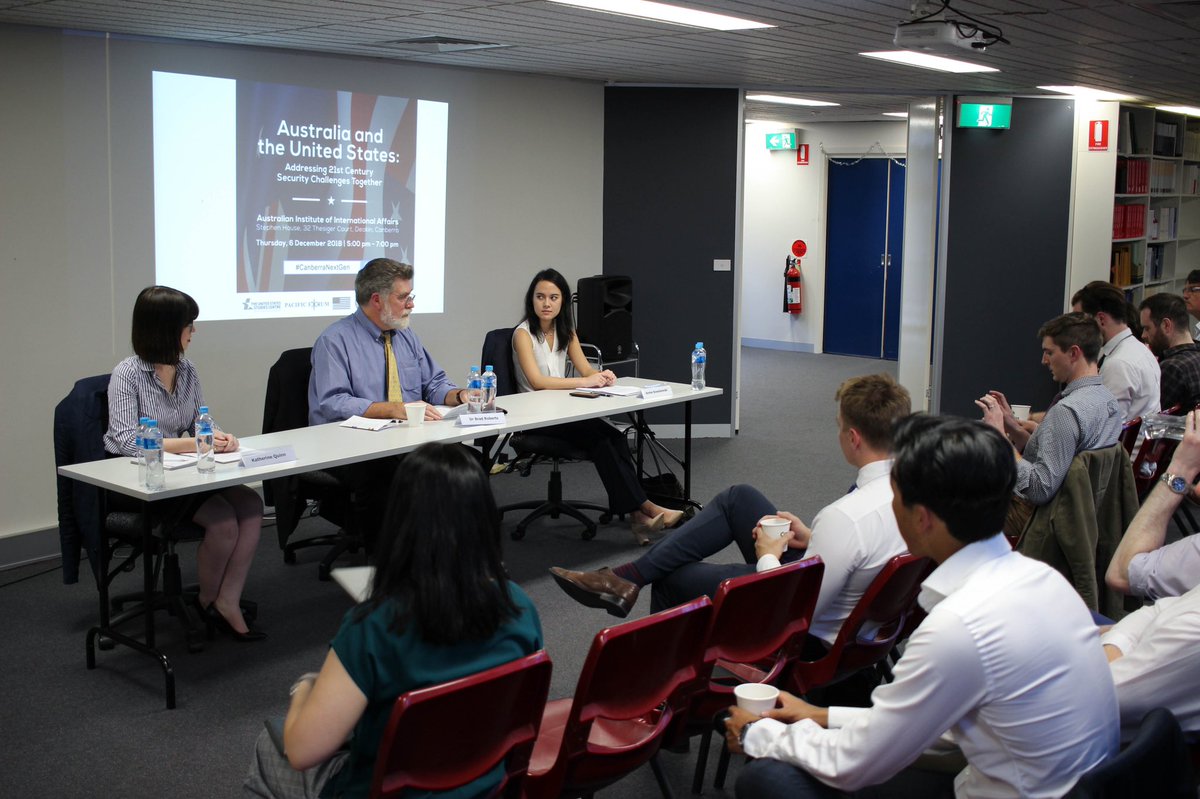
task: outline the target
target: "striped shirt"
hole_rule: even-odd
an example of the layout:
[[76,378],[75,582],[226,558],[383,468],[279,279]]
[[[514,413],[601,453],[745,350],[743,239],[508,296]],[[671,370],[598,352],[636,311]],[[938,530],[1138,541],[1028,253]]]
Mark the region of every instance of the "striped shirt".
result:
[[1073,459],[1079,452],[1108,447],[1116,443],[1122,424],[1121,410],[1114,396],[1102,383],[1100,376],[1090,375],[1073,380],[1063,392],[1061,398],[1050,407],[1041,423],[1030,438],[1017,464],[1017,477],[1015,493],[1035,505],[1045,505],[1055,496],[1064,481]]
[[157,420],[165,438],[178,438],[192,435],[200,406],[204,401],[197,373],[191,361],[185,358],[178,363],[174,392],[169,392],[154,373],[154,366],[135,356],[130,356],[119,363],[113,370],[108,390],[109,422],[104,441],[106,451],[115,454],[136,455],[136,440],[139,417],[146,416]]

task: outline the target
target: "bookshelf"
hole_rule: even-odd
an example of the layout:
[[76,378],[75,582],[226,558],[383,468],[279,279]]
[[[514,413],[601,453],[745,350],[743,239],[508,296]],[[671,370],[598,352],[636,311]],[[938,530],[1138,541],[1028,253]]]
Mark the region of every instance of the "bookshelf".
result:
[[1145,297],[1163,291],[1179,293],[1190,270],[1200,268],[1200,119],[1149,108],[1122,104],[1119,109],[1110,273],[1110,281],[1124,290],[1129,300],[1137,305]]

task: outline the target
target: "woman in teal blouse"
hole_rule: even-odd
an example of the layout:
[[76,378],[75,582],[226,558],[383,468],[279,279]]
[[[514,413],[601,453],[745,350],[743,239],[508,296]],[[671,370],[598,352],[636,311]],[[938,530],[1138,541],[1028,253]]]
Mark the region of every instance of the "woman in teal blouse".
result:
[[[285,756],[280,754],[265,731],[260,737],[245,788],[249,794],[268,797],[366,797],[369,791],[379,743],[397,697],[404,692],[466,676],[530,654],[544,645],[536,609],[521,589],[507,579],[501,560],[499,517],[487,478],[476,459],[461,446],[430,443],[407,455],[396,472],[381,537],[371,598],[347,613],[318,674],[305,675],[295,683],[283,733]],[[485,796],[500,778],[500,767],[493,773],[447,796]]]

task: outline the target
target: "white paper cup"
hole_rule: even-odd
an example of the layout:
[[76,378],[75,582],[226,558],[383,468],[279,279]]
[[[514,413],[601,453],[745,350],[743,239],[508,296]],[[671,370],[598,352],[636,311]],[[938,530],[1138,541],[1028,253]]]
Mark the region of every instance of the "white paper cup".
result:
[[407,419],[409,424],[413,426],[418,426],[422,425],[425,419],[425,413],[426,403],[422,401],[404,403]]
[[1030,405],[1011,404],[1010,406],[1013,412],[1014,417],[1018,420],[1028,420],[1031,409]]
[[768,516],[762,518],[759,523],[765,533],[769,536],[776,539],[785,537],[788,533],[790,529],[790,521],[781,517],[775,516]]
[[736,686],[734,690],[737,706],[755,715],[760,715],[775,708],[779,693],[779,689],[770,685],[758,683],[744,683]]

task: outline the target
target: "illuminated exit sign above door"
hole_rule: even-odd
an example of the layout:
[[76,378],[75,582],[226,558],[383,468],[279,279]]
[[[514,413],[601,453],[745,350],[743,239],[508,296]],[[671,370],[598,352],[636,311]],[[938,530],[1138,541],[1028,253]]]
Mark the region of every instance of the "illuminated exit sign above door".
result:
[[958,112],[955,125],[960,128],[983,128],[1006,129],[1010,128],[1011,121],[1012,99],[1003,97],[960,97],[957,101]]
[[793,132],[779,132],[766,134],[766,149],[771,150],[796,150],[796,134]]

